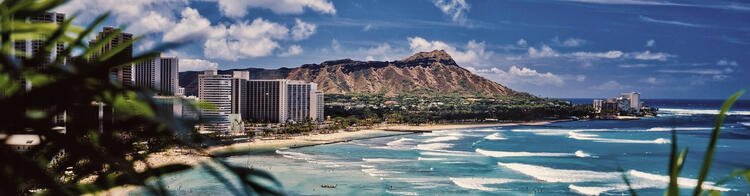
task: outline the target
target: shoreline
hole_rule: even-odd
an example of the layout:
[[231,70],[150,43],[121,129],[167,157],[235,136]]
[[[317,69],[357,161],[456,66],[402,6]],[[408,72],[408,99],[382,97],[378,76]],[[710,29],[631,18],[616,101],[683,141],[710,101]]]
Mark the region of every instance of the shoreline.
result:
[[[273,152],[279,149],[300,148],[321,145],[332,144],[357,140],[413,134],[441,130],[491,127],[514,126],[536,126],[554,123],[573,121],[569,119],[564,119],[560,120],[549,120],[525,122],[500,123],[449,124],[402,125],[391,125],[382,127],[366,129],[348,132],[349,131],[342,131],[326,134],[319,134],[295,136],[286,139],[260,140],[238,143],[229,145],[212,147],[202,151],[197,152],[174,149],[170,149],[164,152],[160,152],[149,155],[147,159],[148,164],[152,167],[157,167],[163,165],[179,163],[194,166],[210,159],[210,157],[223,157],[237,155],[257,154],[269,152]],[[125,195],[141,187],[138,186],[119,186],[97,194],[98,195],[111,195],[116,196]],[[145,163],[139,162],[133,167],[139,172],[145,169]]]

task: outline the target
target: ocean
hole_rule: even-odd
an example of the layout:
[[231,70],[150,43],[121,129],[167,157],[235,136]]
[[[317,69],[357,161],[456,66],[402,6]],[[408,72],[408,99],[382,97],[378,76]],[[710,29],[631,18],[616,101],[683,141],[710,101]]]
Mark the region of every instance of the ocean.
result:
[[[432,132],[359,140],[344,143],[280,150],[270,153],[227,157],[230,163],[269,171],[283,183],[285,191],[292,195],[549,195],[620,195],[629,193],[622,177],[627,177],[635,191],[642,195],[662,195],[668,182],[667,170],[672,129],[676,130],[679,148],[688,148],[687,158],[679,181],[683,194],[688,194],[694,186],[721,100],[645,100],[646,105],[660,108],[658,117],[624,121],[599,120],[566,122],[537,126],[517,126],[447,130],[436,130]],[[735,169],[750,168],[750,101],[738,101],[725,120],[710,173],[704,188],[719,190],[726,195],[749,195],[750,184],[742,178],[734,178],[723,184],[714,184],[726,177]],[[162,181],[175,195],[231,195],[226,186],[204,169],[196,169],[164,177]],[[336,188],[320,188],[323,184],[336,185]],[[570,102],[586,103],[587,99],[577,99]]]

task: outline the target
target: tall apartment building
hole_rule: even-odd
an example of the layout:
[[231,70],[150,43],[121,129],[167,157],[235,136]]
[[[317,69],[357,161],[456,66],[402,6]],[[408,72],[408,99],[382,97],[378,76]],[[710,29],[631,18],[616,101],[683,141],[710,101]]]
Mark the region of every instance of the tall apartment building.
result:
[[325,101],[324,100],[324,93],[320,91],[316,91],[315,93],[316,101],[315,100],[316,105],[316,109],[315,114],[316,118],[313,119],[317,121],[320,122],[321,122],[325,120],[324,113],[324,105]]
[[[64,50],[66,46],[62,43],[55,43],[55,48],[48,52],[50,53],[45,53],[43,46],[46,44],[46,40],[49,34],[42,33],[34,36],[31,36],[25,39],[12,41],[12,46],[14,50],[11,51],[17,60],[23,63],[23,66],[28,67],[35,67],[39,70],[44,70],[47,63],[51,62],[57,58],[58,54],[61,54]],[[55,23],[59,24],[65,21],[65,13],[45,12],[43,14],[26,18],[25,21],[29,23]],[[26,81],[22,81],[24,87],[27,91],[31,89],[32,85],[30,81]],[[35,61],[31,58],[40,55],[44,55],[43,62]]]
[[630,108],[636,112],[640,112],[640,110],[642,106],[640,99],[640,94],[636,92],[632,92],[628,93],[621,93],[621,97],[622,97],[625,99],[629,100],[630,103],[629,104]]
[[287,85],[287,121],[296,122],[302,122],[310,119],[312,111],[311,110],[311,106],[316,104],[310,102],[312,101],[311,96],[311,92],[314,92],[316,89],[309,83],[301,81],[289,81]]
[[[98,33],[95,39],[89,41],[89,46],[96,44],[101,40],[105,38],[113,33],[120,33],[102,47],[97,53],[92,56],[92,60],[97,58],[101,55],[106,53],[132,39],[133,35],[132,34],[119,32],[119,28],[109,27],[104,27],[102,31]],[[124,86],[132,86],[132,65],[127,65],[111,70],[112,78],[114,78]],[[119,62],[126,61],[132,59],[133,49],[132,45],[130,45],[121,52],[110,58],[112,58]]]
[[134,67],[135,72],[134,77],[136,86],[154,89],[159,95],[170,96],[178,94],[179,85],[178,84],[179,61],[177,57],[166,57],[162,56],[153,59],[137,63]]
[[232,95],[231,114],[239,114],[242,121],[246,120],[249,116],[247,104],[248,104],[248,97],[247,99],[248,94],[247,89],[248,91],[249,71],[234,71],[233,76],[231,80],[232,84]]
[[317,90],[317,84],[301,81],[280,79],[278,80],[247,80],[246,107],[240,107],[240,110],[246,108],[244,120],[256,122],[271,122],[276,123],[312,121],[323,121],[323,93]]
[[288,80],[249,80],[247,83],[247,97],[248,101],[247,106],[247,112],[248,114],[246,120],[256,122],[265,122],[282,123],[286,121],[287,117],[287,84]]
[[231,87],[232,89],[231,80],[232,75],[218,74],[217,70],[208,70],[198,76],[199,85],[198,98],[203,101],[213,104],[216,108],[215,109],[203,110],[202,113],[208,122],[203,125],[205,130],[212,131],[225,131],[229,129],[230,123],[227,116],[231,113]]

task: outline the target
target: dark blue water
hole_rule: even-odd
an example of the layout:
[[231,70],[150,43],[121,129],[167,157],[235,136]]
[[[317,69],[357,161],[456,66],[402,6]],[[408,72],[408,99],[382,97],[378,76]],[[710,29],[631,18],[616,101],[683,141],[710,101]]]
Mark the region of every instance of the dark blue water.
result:
[[[678,147],[688,149],[687,159],[679,182],[685,195],[695,186],[697,174],[702,162],[710,134],[721,101],[670,100],[646,100],[647,105],[660,106],[659,117],[625,121],[584,121],[557,123],[539,126],[516,126],[447,130],[440,130],[430,133],[362,140],[345,143],[277,151],[274,155],[237,156],[228,159],[232,163],[269,170],[284,183],[285,188],[290,194],[309,195],[528,195],[626,195],[628,187],[622,182],[623,175],[631,181],[631,187],[641,195],[661,195],[668,182],[667,168],[672,129],[676,130]],[[704,188],[719,190],[726,195],[745,195],[750,193],[750,185],[744,179],[734,178],[723,184],[713,184],[729,175],[733,169],[750,168],[750,110],[747,101],[741,101],[725,120],[714,161]],[[196,194],[229,195],[225,187],[211,178],[205,171],[197,170],[169,177],[170,188],[176,194]],[[337,189],[321,189],[320,184],[337,184]]]

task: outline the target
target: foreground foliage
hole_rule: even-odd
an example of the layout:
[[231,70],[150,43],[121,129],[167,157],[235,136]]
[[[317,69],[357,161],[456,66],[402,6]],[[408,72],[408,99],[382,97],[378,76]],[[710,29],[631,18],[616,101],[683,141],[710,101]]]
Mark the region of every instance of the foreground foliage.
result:
[[[197,133],[194,126],[203,118],[199,116],[193,120],[177,118],[170,112],[160,108],[152,90],[121,85],[110,77],[110,70],[159,56],[159,52],[176,45],[170,44],[127,58],[118,58],[125,49],[133,44],[138,37],[100,54],[103,44],[86,45],[85,39],[107,18],[106,14],[97,18],[86,28],[79,28],[72,25],[75,15],[58,24],[29,22],[27,18],[38,16],[62,4],[66,0],[5,0],[0,5],[0,108],[0,134],[7,136],[17,134],[40,136],[42,142],[26,151],[19,151],[9,148],[4,138],[0,142],[0,195],[13,195],[30,194],[30,190],[47,195],[73,195],[93,193],[124,185],[146,185],[156,181],[155,185],[144,186],[152,193],[158,195],[169,194],[157,177],[190,169],[194,166],[179,164],[167,165],[155,168],[149,167],[139,173],[133,168],[136,163],[145,161],[149,154],[175,146],[201,151],[201,147],[214,144]],[[224,183],[235,195],[281,194],[281,184],[265,171],[231,165],[220,159],[210,159],[215,164],[203,164],[199,166],[207,170],[214,170],[218,167],[227,168],[243,186],[237,188],[229,182],[230,177],[214,172],[216,179]],[[15,40],[40,40],[43,44],[42,50],[32,56],[15,50],[12,45]],[[54,59],[49,59],[51,53],[57,50],[58,44],[63,44],[64,48]],[[108,43],[119,31],[101,39],[98,43]],[[62,124],[54,119],[67,116]],[[82,183],[82,179],[96,179],[89,183]],[[194,105],[177,98],[173,101]],[[60,132],[60,126],[66,127],[66,133]]]

